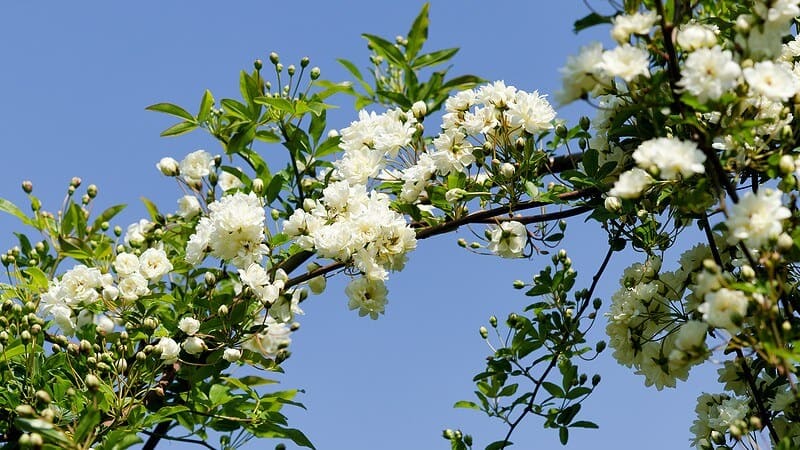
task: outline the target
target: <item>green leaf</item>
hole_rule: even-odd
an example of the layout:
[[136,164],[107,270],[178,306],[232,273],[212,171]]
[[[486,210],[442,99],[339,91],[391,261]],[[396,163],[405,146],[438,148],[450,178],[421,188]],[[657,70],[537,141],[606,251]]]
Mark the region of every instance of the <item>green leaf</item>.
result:
[[419,69],[440,64],[452,58],[459,50],[458,48],[449,48],[421,55],[410,64],[413,69]]
[[583,428],[596,429],[600,427],[596,424],[590,421],[577,421],[570,424],[570,428],[571,427]]
[[594,12],[574,22],[573,28],[573,32],[577,33],[587,28],[601,24],[607,24],[611,23],[612,16],[602,16]]
[[147,110],[165,113],[171,115],[184,119],[188,121],[195,121],[195,117],[187,111],[181,107],[177,105],[169,103],[158,103],[146,107],[145,109]]
[[27,216],[26,216],[24,212],[11,202],[5,199],[0,198],[0,211],[10,214],[16,217],[22,221],[26,225],[33,226],[34,222]]
[[560,427],[559,430],[559,439],[562,445],[566,445],[568,441],[569,435],[569,433],[568,428],[564,427]]
[[407,36],[406,55],[409,60],[415,57],[424,44],[428,37],[429,17],[429,3],[426,2],[412,24],[411,28]]
[[258,130],[255,134],[255,139],[263,142],[270,143],[278,143],[282,140],[276,133],[270,130]]
[[268,204],[273,202],[276,199],[283,188],[284,180],[283,176],[279,174],[276,174],[269,183],[265,192],[265,194]]
[[364,80],[362,75],[356,66],[351,62],[347,60],[343,59],[336,59],[340,64],[345,67],[346,70],[352,74],[368,94],[372,95],[374,92],[371,86],[366,82]]
[[563,398],[564,394],[563,390],[557,385],[551,382],[546,381],[541,384],[545,389],[549,393],[554,397],[559,398]]
[[49,285],[49,280],[46,274],[42,270],[37,267],[29,267],[23,270],[23,271],[29,278],[32,285],[31,287],[35,290],[46,291]]
[[209,393],[209,398],[214,406],[223,405],[235,397],[230,395],[230,388],[226,386],[219,384],[215,384],[210,387]]
[[375,35],[365,33],[361,35],[370,42],[374,52],[385,58],[393,65],[399,68],[407,68],[408,66],[404,56],[401,52],[395,45],[380,37]]
[[463,90],[471,88],[486,81],[482,78],[471,75],[462,75],[454,78],[444,83],[442,88],[447,90],[448,92],[452,90]]
[[206,89],[201,99],[201,100],[197,116],[197,121],[202,123],[206,121],[213,105],[215,101],[212,94],[210,90]]
[[140,199],[143,203],[150,216],[152,221],[155,221],[157,217],[159,214],[157,207],[153,202],[148,199],[144,197],[140,197]]
[[313,145],[316,147],[325,129],[326,125],[326,112],[323,110],[320,115],[313,115],[308,129],[308,133],[312,138]]
[[412,102],[401,93],[383,90],[379,90],[377,93],[378,97],[383,97],[398,106],[406,110],[411,108]]
[[123,204],[119,204],[110,207],[105,210],[99,215],[96,218],[92,225],[92,230],[100,230],[103,222],[107,222],[110,220],[120,212],[127,206]]
[[81,240],[71,237],[65,237],[59,236],[58,240],[59,246],[59,253],[61,256],[68,257],[81,261],[86,261],[92,259],[92,250]]
[[220,102],[226,113],[247,121],[253,120],[252,113],[248,107],[240,102],[236,100],[232,99],[222,99]]
[[170,127],[163,131],[160,135],[162,137],[177,136],[192,131],[198,127],[198,123],[186,121],[174,125]]
[[73,440],[77,442],[81,442],[85,440],[94,429],[100,423],[100,410],[96,408],[87,408],[76,429],[74,435]]
[[264,96],[254,98],[254,102],[259,104],[266,105],[274,109],[285,112],[291,114],[295,114],[295,108],[292,102],[284,98],[278,97],[272,97]]
[[499,441],[496,441],[491,443],[484,448],[487,450],[500,450],[506,447],[513,445],[513,443],[509,441],[503,440]]
[[320,158],[336,152],[339,150],[340,136],[334,136],[323,141],[316,149],[315,152],[315,158]]
[[469,409],[480,410],[480,408],[476,403],[469,401],[465,401],[461,400],[463,401],[458,401],[454,404],[453,408],[462,408]]

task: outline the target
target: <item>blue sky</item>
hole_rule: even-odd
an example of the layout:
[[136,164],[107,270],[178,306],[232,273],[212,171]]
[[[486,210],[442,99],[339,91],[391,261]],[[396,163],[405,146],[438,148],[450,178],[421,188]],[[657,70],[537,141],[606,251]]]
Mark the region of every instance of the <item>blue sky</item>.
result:
[[[0,151],[4,176],[0,177],[0,196],[22,203],[21,180],[30,179],[48,208],[56,209],[73,175],[100,186],[99,207],[123,202],[130,205],[118,223],[123,226],[145,215],[139,196],[151,198],[165,210],[172,210],[181,191],[156,171],[155,164],[163,155],[179,158],[198,148],[221,152],[213,141],[200,133],[165,140],[157,135],[172,122],[165,116],[143,110],[146,105],[168,100],[194,110],[204,89],[211,89],[217,99],[238,96],[238,70],[250,68],[253,60],[276,50],[287,65],[306,55],[333,81],[349,79],[334,59],[347,58],[364,68],[368,55],[362,31],[389,37],[406,32],[422,1],[382,2],[360,0],[344,2],[151,2],[5,2],[0,8],[0,55],[4,63],[0,83],[4,106],[0,112]],[[502,437],[504,430],[477,412],[452,409],[454,401],[472,398],[472,376],[480,370],[488,350],[476,332],[492,313],[500,317],[525,305],[526,298],[510,287],[514,279],[529,280],[550,258],[541,257],[528,261],[506,261],[464,253],[454,242],[466,232],[421,242],[404,271],[393,275],[389,283],[390,301],[386,315],[375,322],[347,310],[342,282],[331,282],[326,293],[305,303],[301,330],[295,334],[282,386],[305,389],[301,399],[309,408],[290,412],[292,425],[305,431],[319,449],[365,449],[449,448],[440,435],[442,428],[461,428],[475,436],[477,448]],[[491,1],[432,1],[429,49],[460,46],[451,74],[473,73],[488,79],[501,79],[522,89],[553,93],[560,84],[557,70],[577,48],[593,39],[606,39],[605,30],[574,36],[571,23],[588,12],[582,2]],[[583,418],[600,423],[600,430],[573,433],[568,448],[642,448],[670,449],[687,447],[697,392],[717,390],[715,368],[695,369],[689,382],[662,392],[644,388],[642,379],[615,364],[607,351],[597,361],[582,365],[589,374],[602,373],[601,389],[584,405]],[[568,229],[567,248],[586,285],[605,251],[603,233],[576,220]],[[514,437],[518,448],[560,448],[556,433],[542,429],[541,422],[530,419]],[[628,253],[617,256],[597,294],[607,301],[623,267],[641,257]],[[332,125],[340,129],[356,117],[350,98],[334,99],[343,107],[331,115]],[[0,217],[1,243],[9,246],[17,223]],[[565,118],[576,119],[581,107],[563,109]],[[264,152],[282,152],[280,146],[264,147]]]

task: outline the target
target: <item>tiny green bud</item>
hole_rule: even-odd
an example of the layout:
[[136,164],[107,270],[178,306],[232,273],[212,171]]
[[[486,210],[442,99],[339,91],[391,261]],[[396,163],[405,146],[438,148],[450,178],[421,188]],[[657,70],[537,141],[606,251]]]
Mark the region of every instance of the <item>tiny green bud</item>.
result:
[[20,334],[20,338],[21,342],[25,345],[27,345],[32,339],[31,333],[27,330],[23,330]]
[[488,337],[488,331],[486,327],[482,326],[479,329],[480,336],[484,339],[487,339]]
[[293,76],[296,72],[296,67],[293,65],[289,65],[287,69],[287,73],[291,76]]
[[29,194],[31,193],[33,189],[33,185],[31,181],[30,180],[26,180],[22,182],[22,188],[25,193]]
[[279,443],[275,446],[275,450],[286,450],[286,448],[285,444],[281,443]]
[[19,446],[24,449],[30,447],[31,445],[31,441],[30,434],[24,433],[26,434],[23,434],[19,437],[18,442]]
[[262,179],[258,178],[257,178],[253,180],[252,187],[252,191],[256,194],[261,195],[264,191],[264,183]]
[[275,65],[276,70],[278,73],[282,72],[284,67],[282,63],[278,63],[276,64]]
[[142,362],[146,360],[147,358],[147,354],[142,351],[140,351],[135,354],[136,361]]
[[98,193],[98,189],[96,185],[92,184],[87,187],[87,195],[92,199],[96,197]]
[[497,318],[496,316],[492,315],[489,319],[490,326],[491,326],[494,328],[496,328],[498,323]]
[[595,374],[592,378],[591,382],[593,387],[598,385],[599,384],[601,380],[601,376],[599,374]]
[[601,353],[606,347],[606,342],[604,341],[598,341],[595,348],[596,353]]
[[461,238],[460,237],[457,241],[457,245],[460,247],[465,248],[467,247],[467,243],[465,239]]
[[272,219],[277,221],[280,217],[280,211],[276,209],[272,209],[270,213]]
[[46,405],[52,402],[52,400],[48,392],[47,392],[43,390],[39,390],[35,392],[35,398],[40,402]]
[[113,227],[113,232],[117,237],[121,236],[122,232],[122,228],[118,225],[117,225]]
[[513,283],[513,288],[516,289],[522,289],[527,285],[521,280],[515,280]]
[[38,433],[34,432],[30,434],[30,447],[35,450],[41,449],[44,443],[43,437]]
[[310,78],[313,80],[315,80],[319,78],[321,74],[320,68],[318,67],[313,67],[310,72]]
[[562,139],[566,138],[568,134],[568,130],[565,125],[561,124],[560,124],[556,126],[555,131],[555,135]]
[[579,120],[579,124],[582,130],[587,131],[589,130],[591,122],[589,118],[586,116],[582,116]]
[[92,391],[97,391],[95,390],[99,389],[101,383],[99,379],[93,374],[87,374],[84,381],[88,389]]
[[301,59],[300,64],[301,68],[304,68],[308,66],[310,62],[310,58],[306,56],[302,58]]
[[272,64],[278,64],[279,62],[279,55],[275,52],[271,52],[269,55],[269,59]]
[[15,408],[15,412],[21,417],[33,417],[37,414],[36,413],[34,409],[31,405],[25,404],[21,404],[23,405],[20,405]]
[[263,61],[259,59],[256,59],[253,64],[255,69],[255,70],[259,71],[262,69],[263,65]]
[[222,305],[218,308],[217,313],[218,315],[223,317],[228,315],[229,311],[227,306],[226,305]]
[[211,272],[206,272],[204,275],[204,281],[207,286],[211,287],[216,283],[216,279],[215,275]]

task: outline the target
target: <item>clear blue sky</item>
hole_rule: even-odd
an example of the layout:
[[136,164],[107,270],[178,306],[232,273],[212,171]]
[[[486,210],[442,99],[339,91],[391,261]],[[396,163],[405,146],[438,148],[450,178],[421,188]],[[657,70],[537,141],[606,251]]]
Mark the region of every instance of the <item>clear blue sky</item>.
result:
[[[122,227],[145,215],[139,196],[151,198],[166,211],[174,209],[179,190],[153,167],[163,155],[178,158],[201,147],[215,153],[222,151],[202,133],[165,140],[157,135],[172,122],[165,116],[143,110],[149,104],[168,100],[194,110],[204,89],[211,89],[217,99],[238,96],[238,71],[276,50],[287,65],[307,54],[329,80],[349,79],[334,61],[341,56],[364,68],[368,53],[360,32],[390,36],[404,34],[422,4],[421,0],[387,2],[364,1],[232,2],[4,2],[0,9],[0,54],[5,68],[0,72],[0,89],[4,103],[0,116],[0,147],[3,171],[0,180],[0,197],[22,202],[21,180],[30,179],[50,210],[56,209],[72,175],[100,186],[99,207],[122,202],[131,205],[118,222]],[[528,280],[549,258],[510,262],[467,254],[455,245],[456,234],[421,242],[404,272],[394,274],[389,282],[390,302],[386,315],[375,322],[348,311],[342,283],[330,283],[328,292],[305,303],[301,330],[295,334],[282,387],[306,389],[300,399],[309,410],[290,411],[292,425],[305,431],[320,450],[414,449],[449,448],[439,434],[444,427],[461,428],[475,436],[477,448],[502,437],[504,429],[476,412],[451,408],[455,400],[472,399],[472,376],[480,370],[487,350],[476,331],[492,313],[500,317],[525,305],[526,298],[510,287],[514,279]],[[573,35],[570,24],[587,12],[581,1],[432,1],[429,49],[460,46],[451,74],[474,73],[488,79],[501,79],[522,89],[553,93],[560,84],[557,70],[569,55],[593,38],[605,39],[605,33]],[[701,390],[717,391],[715,368],[695,369],[689,383],[661,392],[644,388],[642,379],[612,362],[610,351],[584,369],[604,376],[598,393],[585,404],[583,418],[600,423],[600,430],[572,433],[569,448],[636,448],[671,449],[687,447],[696,396]],[[570,228],[569,251],[586,284],[605,251],[603,234],[577,221]],[[559,448],[557,435],[530,419],[514,437],[516,448]],[[623,267],[641,256],[624,253],[614,262],[597,294],[607,300]],[[340,129],[356,117],[350,98],[339,98],[343,108],[332,116],[333,124]],[[9,246],[17,223],[0,217],[1,243]],[[563,116],[574,119],[580,110],[572,107]],[[264,151],[282,152],[278,145]]]

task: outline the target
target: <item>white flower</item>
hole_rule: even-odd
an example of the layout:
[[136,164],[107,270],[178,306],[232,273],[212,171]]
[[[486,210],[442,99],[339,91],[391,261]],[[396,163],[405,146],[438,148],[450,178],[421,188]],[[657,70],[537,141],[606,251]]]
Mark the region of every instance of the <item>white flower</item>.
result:
[[653,183],[653,180],[647,172],[639,168],[633,168],[621,174],[619,178],[612,188],[607,195],[623,198],[630,199],[638,198],[645,189]]
[[490,241],[488,245],[488,249],[499,256],[506,258],[516,258],[521,257],[528,240],[527,229],[523,224],[515,221],[502,222],[499,226],[490,229]]
[[458,92],[454,95],[448,98],[445,103],[445,107],[446,111],[453,113],[467,111],[475,104],[476,98],[476,94],[474,90],[466,90]]
[[695,174],[704,173],[705,169],[703,165],[707,157],[700,151],[695,143],[691,141],[682,141],[676,138],[656,138],[644,142],[633,152],[633,158],[642,169],[649,170],[657,167],[660,178],[666,180],[677,179],[679,174],[685,179]]
[[221,171],[217,182],[219,187],[224,191],[228,191],[233,189],[237,189],[243,186],[242,181],[235,175],[227,171]]
[[709,48],[717,45],[717,35],[720,29],[715,25],[709,25],[694,23],[690,23],[681,26],[678,30],[677,35],[677,39],[678,45],[687,51],[693,51],[702,48]]
[[771,239],[776,239],[783,230],[781,221],[791,216],[791,212],[781,203],[781,192],[768,189],[762,189],[756,194],[748,191],[732,209],[725,223],[729,231],[728,241],[731,245],[743,240],[748,248],[755,249],[761,248]]
[[146,219],[140,219],[139,221],[128,226],[124,239],[125,245],[133,245],[138,246],[145,242],[145,235],[152,227],[152,223]]
[[192,195],[185,195],[178,199],[178,215],[183,218],[188,220],[198,215],[201,211],[201,206],[198,199]]
[[98,329],[103,333],[107,334],[113,332],[115,326],[113,320],[108,317],[104,315],[98,315],[94,317],[94,322]]
[[484,85],[477,89],[476,94],[476,98],[479,103],[499,109],[503,109],[512,102],[517,92],[515,87],[505,85],[504,81],[499,80],[490,84]]
[[280,349],[290,345],[291,341],[290,335],[291,331],[287,325],[282,323],[278,323],[274,318],[268,315],[264,321],[266,329],[259,333],[253,335],[241,345],[243,349],[259,353],[267,357],[274,358],[278,353]]
[[185,333],[190,336],[194,335],[199,331],[201,323],[196,319],[192,317],[183,317],[178,323],[178,328]]
[[271,304],[280,296],[280,288],[274,284],[271,283],[268,275],[265,269],[258,264],[254,263],[244,269],[239,269],[240,280],[251,289],[262,302]]
[[137,299],[142,296],[146,295],[150,292],[148,286],[147,279],[139,273],[133,273],[120,278],[118,285],[119,294],[123,300],[132,301]]
[[98,291],[104,285],[102,273],[96,268],[90,268],[84,265],[77,265],[64,274],[58,284],[55,294],[59,301],[71,306],[75,306],[80,304],[87,305],[95,303],[100,299],[100,295]]
[[195,264],[199,262],[202,258],[204,251],[210,250],[211,255],[231,263],[238,267],[245,267],[260,260],[267,251],[264,241],[264,230],[265,212],[259,201],[258,197],[253,193],[245,194],[240,191],[232,195],[225,196],[209,205],[209,217],[201,219],[187,244],[186,261]]
[[409,144],[416,130],[416,120],[399,109],[394,109],[379,115],[374,112],[369,113],[364,110],[359,111],[359,120],[351,123],[348,127],[341,130],[340,146],[345,152],[369,149],[375,151],[382,157],[387,154],[391,157],[395,157],[399,149]]
[[238,361],[241,357],[241,355],[242,355],[240,350],[231,348],[228,348],[224,350],[223,355],[223,359],[229,362],[234,362]]
[[178,358],[180,351],[180,346],[172,339],[168,337],[162,337],[156,345],[155,347],[160,351],[160,359],[164,360],[165,363],[168,364],[174,363]]
[[597,65],[598,68],[604,71],[613,77],[619,77],[628,82],[632,81],[638,76],[642,76],[649,77],[649,56],[648,52],[640,48],[625,44],[614,49],[603,52],[601,61]]
[[166,157],[162,158],[156,166],[161,173],[166,176],[177,176],[179,173],[179,164],[174,158]]
[[472,145],[466,140],[466,136],[459,130],[450,129],[442,132],[433,140],[435,150],[430,153],[430,157],[435,165],[438,172],[443,175],[451,173],[462,172],[466,172],[466,167],[475,162],[475,158],[472,152]]
[[785,101],[794,96],[800,89],[800,83],[789,65],[785,63],[775,63],[771,61],[763,61],[757,63],[752,67],[743,70],[744,77],[750,87],[754,92],[771,100],[780,101]]
[[557,93],[556,97],[559,102],[563,104],[569,103],[577,99],[590,92],[595,93],[604,86],[608,85],[611,81],[597,68],[602,61],[603,53],[602,43],[595,42],[581,48],[578,54],[569,56],[566,65],[559,70],[562,77],[562,90]]
[[[757,0],[753,6],[756,13],[761,17],[768,22],[776,22],[780,24],[790,21],[800,15],[800,1],[796,0]],[[777,27],[781,27],[779,25],[768,24],[764,26]]]
[[733,425],[737,422],[743,420],[747,417],[749,412],[748,401],[744,399],[730,398],[722,401],[717,408],[716,414],[709,418],[708,424],[711,428],[724,433]]
[[358,309],[359,316],[364,316],[369,315],[371,319],[376,320],[380,314],[384,314],[387,301],[388,291],[383,281],[379,279],[357,278],[351,281],[347,286],[345,291],[349,299],[348,306],[350,310]]
[[678,84],[691,94],[697,97],[698,101],[704,102],[709,99],[716,100],[720,98],[722,94],[731,90],[736,87],[742,72],[740,67],[733,59],[732,53],[717,46],[712,48],[701,48],[691,53],[687,58],[682,71],[682,77]]
[[708,324],[698,321],[690,321],[681,325],[674,343],[676,348],[687,352],[706,347],[705,346],[705,339],[708,328]]
[[155,281],[167,274],[174,268],[163,249],[149,248],[142,253],[139,258],[139,271],[144,277],[151,281]]
[[122,252],[122,253],[117,254],[113,263],[114,268],[119,276],[123,277],[139,271],[139,257],[131,253]]
[[205,343],[201,338],[194,336],[188,336],[182,345],[183,349],[189,354],[196,355],[201,353],[208,348]]
[[705,302],[698,307],[698,312],[703,313],[703,319],[711,325],[718,328],[723,328],[731,332],[736,332],[740,328],[733,321],[734,316],[744,317],[747,311],[748,299],[744,293],[740,291],[722,288],[717,291],[705,294]]
[[212,155],[204,150],[198,150],[187,155],[180,163],[180,173],[187,182],[192,183],[200,182],[202,178],[208,176],[213,165],[213,159]]
[[611,37],[621,44],[628,42],[630,35],[634,34],[639,35],[646,35],[648,34],[658,18],[658,16],[655,11],[649,11],[644,13],[638,12],[631,15],[618,15],[612,19],[613,27],[611,31]]
[[555,118],[556,114],[550,103],[546,100],[545,96],[539,95],[538,90],[531,93],[522,91],[518,91],[513,102],[509,104],[506,112],[510,125],[514,127],[521,127],[530,134],[534,134],[554,128],[551,121]]

